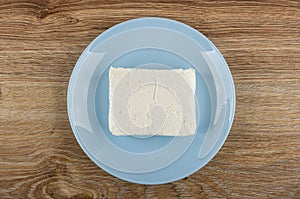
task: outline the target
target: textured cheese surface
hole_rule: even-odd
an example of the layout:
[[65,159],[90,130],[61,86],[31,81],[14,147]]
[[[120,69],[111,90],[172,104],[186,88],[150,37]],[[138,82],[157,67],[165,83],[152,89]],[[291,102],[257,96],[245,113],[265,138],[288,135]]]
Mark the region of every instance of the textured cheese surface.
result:
[[196,87],[195,69],[151,69],[125,68],[115,68],[111,67],[109,73],[109,128],[113,135],[121,136],[122,135],[152,135],[175,136],[184,136],[193,135],[196,130],[196,109],[194,96]]

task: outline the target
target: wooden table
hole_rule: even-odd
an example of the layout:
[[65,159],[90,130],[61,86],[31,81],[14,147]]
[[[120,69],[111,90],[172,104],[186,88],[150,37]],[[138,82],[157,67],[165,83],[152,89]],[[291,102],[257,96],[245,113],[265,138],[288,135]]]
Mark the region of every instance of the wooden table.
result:
[[[266,197],[285,198],[300,198],[300,1],[271,0],[265,1],[168,1],[75,1],[1,0],[0,6],[0,198],[186,198],[262,198]],[[126,20],[145,16],[154,16],[171,18],[185,23],[202,32],[220,49],[228,63],[235,81],[237,102],[235,121],[228,139],[220,151],[209,164],[194,174],[182,180],[168,184],[153,186],[138,185],[120,180],[108,174],[96,166],[84,153],[76,141],[69,124],[66,107],[67,86],[71,72],[78,58],[87,45],[100,33],[112,26]]]

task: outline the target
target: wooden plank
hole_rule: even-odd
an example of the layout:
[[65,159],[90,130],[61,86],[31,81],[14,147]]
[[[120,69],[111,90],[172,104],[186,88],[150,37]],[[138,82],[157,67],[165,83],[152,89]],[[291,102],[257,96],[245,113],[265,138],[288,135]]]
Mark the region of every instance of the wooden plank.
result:
[[[2,0],[0,4],[0,162],[0,198],[227,198],[299,198],[300,194],[300,45],[300,1],[294,1],[194,1],[190,0],[180,1],[74,1]],[[77,60],[84,48],[99,34],[111,26],[126,20],[145,16],[154,16],[171,18],[188,24],[205,34],[222,52],[229,65],[235,82],[237,99],[236,116],[230,135],[221,150],[211,162],[198,172],[182,180],[170,184],[151,186],[139,185],[122,181],[108,174],[96,166],[83,152],[76,141],[69,124],[66,107],[67,88],[70,75]]]

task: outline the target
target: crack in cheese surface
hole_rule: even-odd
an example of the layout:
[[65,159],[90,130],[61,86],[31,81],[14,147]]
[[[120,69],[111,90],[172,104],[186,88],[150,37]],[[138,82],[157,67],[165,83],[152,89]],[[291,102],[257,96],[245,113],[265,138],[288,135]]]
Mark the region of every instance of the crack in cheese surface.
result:
[[112,134],[117,136],[132,135],[151,135],[174,136],[186,136],[193,135],[196,130],[196,112],[195,97],[196,81],[195,72],[193,68],[185,69],[150,69],[128,68],[117,68],[111,67],[109,71],[109,128]]

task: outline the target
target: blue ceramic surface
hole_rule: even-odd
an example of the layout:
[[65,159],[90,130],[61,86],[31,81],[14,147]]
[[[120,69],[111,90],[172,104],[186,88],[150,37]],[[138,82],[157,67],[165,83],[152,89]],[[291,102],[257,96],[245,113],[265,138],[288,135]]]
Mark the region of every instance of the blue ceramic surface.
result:
[[[204,35],[192,28],[182,23],[172,20],[161,18],[141,18],[124,22],[113,27],[100,34],[86,49],[79,58],[74,69],[70,80],[68,92],[68,114],[73,131],[78,142],[86,154],[101,168],[112,175],[127,181],[143,184],[161,184],[175,181],[190,175],[203,167],[216,155],[228,136],[233,120],[235,108],[235,93],[233,80],[228,67],[220,52]],[[149,64],[164,68],[185,68],[194,67],[196,71],[196,81],[197,87],[195,96],[197,103],[197,130],[196,135],[183,141],[181,138],[158,136],[144,138],[129,136],[114,137],[108,129],[108,112],[109,108],[108,89],[108,71],[110,66],[121,67],[136,67],[147,68]],[[79,78],[85,62],[90,56],[90,52],[99,52],[104,43],[125,33],[134,30],[148,30],[148,28],[159,36],[165,30],[169,30],[171,35],[180,35],[198,44],[204,53],[199,53],[199,62],[192,62],[183,55],[173,52],[188,52],[193,47],[183,44],[180,50],[172,52],[159,48],[145,47],[117,55],[113,59],[108,61],[110,65],[102,65],[92,61],[95,65],[95,72],[87,75],[90,82],[85,82]],[[86,87],[87,105],[84,104],[81,108],[87,109],[87,115],[91,128],[81,128],[79,124],[87,119],[78,120],[76,114],[76,90],[81,89],[77,85],[78,81],[83,81],[83,84],[90,84]],[[135,161],[133,156],[137,154],[152,158],[151,153],[159,154],[157,162],[152,160],[145,165],[135,166],[143,163]],[[109,154],[109,159],[100,155],[108,156],[108,153],[100,153],[111,148],[115,148],[121,153]],[[109,145],[98,140],[99,135],[109,140]],[[207,74],[202,65],[207,65],[212,70],[211,74]],[[125,42],[110,47],[117,48],[123,45],[130,45]],[[162,163],[165,157],[171,157],[169,162]],[[215,73],[220,74],[212,82]],[[117,165],[118,160],[122,160],[121,165]],[[128,155],[128,159],[124,158],[122,154]],[[170,150],[165,150],[166,146],[170,146]],[[94,126],[98,126],[99,130],[95,130]],[[163,37],[157,37],[157,40],[162,39]],[[208,53],[213,52],[213,57]],[[219,127],[214,123],[220,123]]]

